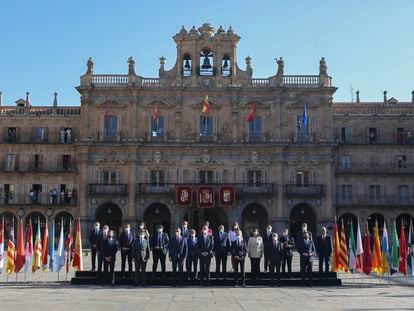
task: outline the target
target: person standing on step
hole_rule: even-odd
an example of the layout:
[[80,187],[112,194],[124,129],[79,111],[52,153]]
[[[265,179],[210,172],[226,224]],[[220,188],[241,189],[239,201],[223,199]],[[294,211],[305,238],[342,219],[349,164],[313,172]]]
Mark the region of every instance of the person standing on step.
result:
[[165,277],[166,265],[166,255],[168,250],[169,238],[167,233],[163,232],[164,227],[162,226],[164,225],[158,225],[157,229],[157,233],[153,236],[152,240],[153,264],[152,270],[153,274],[153,277],[155,277],[155,273],[157,269],[158,261],[160,261],[162,273],[162,277]]
[[188,238],[189,236],[188,222],[187,221],[183,221],[181,228],[181,234],[184,238]]
[[260,238],[259,232],[257,228],[254,228],[248,241],[247,246],[248,255],[250,259],[251,265],[251,270],[252,278],[253,280],[257,279],[258,276],[259,278],[260,270],[260,262],[261,258],[263,255],[263,240],[261,236]]
[[266,229],[266,232],[264,236],[263,235],[264,255],[264,271],[265,273],[269,271],[269,264],[270,264],[269,260],[269,256],[268,251],[270,244],[272,241],[272,226],[269,224]]
[[169,258],[172,263],[172,282],[174,287],[178,286],[177,285],[177,277],[176,279],[177,267],[179,272],[179,286],[182,287],[183,285],[183,269],[184,265],[188,252],[187,239],[181,236],[181,229],[177,228],[175,232],[175,236],[171,238],[169,245]]
[[214,245],[214,241],[213,236],[208,234],[208,230],[209,228],[205,225],[202,230],[202,234],[199,236],[197,241],[199,257],[200,265],[200,286],[210,286],[210,266]]
[[315,245],[316,251],[319,257],[319,273],[321,278],[322,278],[323,268],[323,263],[325,263],[325,278],[327,278],[329,271],[329,263],[330,257],[332,253],[332,242],[331,238],[326,232],[326,227],[322,227],[321,230],[321,235],[317,236],[317,237],[315,241]]
[[313,257],[315,254],[315,248],[314,244],[312,240],[310,240],[309,233],[310,232],[305,232],[301,243],[299,243],[298,247],[298,251],[300,255],[300,263],[301,273],[302,285],[305,285],[305,272],[308,276],[308,285],[312,287],[312,265]]
[[296,242],[296,246],[299,247],[299,245],[303,240],[304,233],[308,232],[310,241],[311,240],[313,240],[312,235],[312,234],[307,228],[307,223],[302,223],[302,229],[296,233],[295,242]]
[[115,282],[115,272],[114,270],[116,258],[116,254],[118,249],[118,245],[116,240],[114,236],[114,231],[110,230],[108,234],[108,238],[107,239],[103,241],[103,247],[104,269],[104,280],[103,285],[105,286],[106,282],[109,280],[112,287],[114,286]]
[[148,230],[147,230],[145,222],[140,222],[138,229],[138,231],[139,231],[143,230],[145,233],[145,237],[149,242],[150,238],[150,235]]
[[[89,241],[91,249],[91,264],[92,268],[91,270],[92,272],[96,271],[96,265],[97,245],[97,241],[99,237],[101,234],[100,228],[100,224],[99,222],[95,222],[94,224],[94,228],[90,231],[89,237]],[[56,191],[55,188],[54,191]]]
[[133,232],[131,232],[130,224],[128,222],[124,227],[124,231],[120,234],[119,239],[119,245],[121,249],[121,270],[122,278],[125,278],[125,270],[126,260],[128,260],[128,269],[129,277],[133,278],[132,271],[132,246],[134,242],[135,238],[135,236]]
[[283,248],[282,274],[286,272],[286,266],[287,264],[288,277],[291,278],[292,263],[293,253],[293,248],[295,247],[295,243],[293,238],[289,235],[289,229],[285,228],[282,235],[279,239],[282,244]]
[[197,239],[195,229],[191,229],[190,231],[189,229],[189,238],[187,239],[188,253],[186,261],[186,264],[187,278],[193,280],[198,278],[197,275],[197,270],[199,254],[199,251],[197,243]]
[[274,279],[275,269],[276,267],[276,284],[279,288],[280,286],[280,270],[281,262],[283,258],[283,247],[282,243],[278,240],[278,234],[273,232],[272,237],[272,241],[269,246],[269,251],[270,269],[271,285],[273,288],[274,284]]
[[[149,241],[146,237],[146,231],[141,229],[138,234],[138,238],[134,242],[132,248],[132,257],[135,264],[135,271],[134,286],[138,286],[140,280],[142,286],[145,287],[146,285],[146,266],[148,261],[150,257],[150,245]],[[140,273],[140,277],[139,276]]]
[[242,277],[241,276],[242,281],[242,287],[245,287],[245,258],[247,254],[247,247],[246,243],[243,239],[241,232],[237,232],[237,238],[232,244],[231,252],[232,256],[232,261],[234,269],[235,282],[234,286],[237,287],[238,285],[238,277],[239,267]]
[[230,240],[228,234],[224,230],[224,225],[219,225],[218,232],[214,233],[214,252],[216,264],[216,279],[219,279],[220,275],[220,264],[222,268],[222,278],[226,281],[226,276],[227,258],[230,251]]
[[104,260],[103,252],[103,248],[104,242],[108,239],[109,227],[106,225],[104,225],[101,233],[98,237],[96,242],[98,261],[97,277],[100,281],[102,277],[102,271]]

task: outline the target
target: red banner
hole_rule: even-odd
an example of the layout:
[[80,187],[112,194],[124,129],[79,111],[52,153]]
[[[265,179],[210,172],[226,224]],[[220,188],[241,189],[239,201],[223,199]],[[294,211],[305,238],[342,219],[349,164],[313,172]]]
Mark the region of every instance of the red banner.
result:
[[176,189],[176,199],[177,205],[182,206],[187,206],[192,204],[192,187],[190,186],[177,186]]
[[228,207],[229,206],[234,206],[235,204],[235,188],[232,186],[224,186],[220,187],[219,197],[220,205]]
[[214,201],[214,192],[213,187],[209,186],[202,186],[197,188],[197,202],[199,207],[202,208],[206,208],[213,207]]

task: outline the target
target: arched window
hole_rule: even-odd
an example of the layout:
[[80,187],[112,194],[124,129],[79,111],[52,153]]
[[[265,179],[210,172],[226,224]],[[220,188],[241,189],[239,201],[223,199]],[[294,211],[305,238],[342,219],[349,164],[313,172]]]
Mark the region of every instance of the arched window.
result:
[[222,60],[221,69],[221,73],[223,77],[227,77],[231,76],[231,66],[230,57],[228,55],[224,55]]
[[203,76],[210,76],[214,75],[214,69],[212,65],[213,61],[213,54],[211,50],[207,49],[203,49],[200,55],[200,65],[201,63],[200,70],[200,75]]
[[183,57],[183,64],[182,73],[183,77],[186,77],[191,76],[192,72],[192,62],[191,57],[187,52]]

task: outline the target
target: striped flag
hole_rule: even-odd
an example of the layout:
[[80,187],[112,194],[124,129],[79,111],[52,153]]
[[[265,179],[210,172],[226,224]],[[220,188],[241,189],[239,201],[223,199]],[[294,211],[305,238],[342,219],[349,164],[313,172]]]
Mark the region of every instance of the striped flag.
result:
[[203,112],[204,116],[207,116],[209,111],[209,107],[210,109],[208,94],[207,96],[206,94],[205,99],[203,103],[202,114]]
[[61,224],[61,228],[59,240],[58,245],[57,254],[57,256],[56,269],[58,273],[65,264],[65,250],[64,235],[63,220],[62,218]]
[[408,259],[407,257],[408,265],[411,270],[411,275],[414,276],[414,260],[413,237],[413,226],[412,219],[410,219],[409,233],[408,238],[408,247],[407,251]]
[[256,102],[254,102],[252,106],[252,108],[248,116],[247,121],[248,122],[250,122],[254,120],[255,115],[257,107]]
[[400,247],[398,271],[402,273],[406,276],[407,274],[407,249],[403,221],[401,221],[400,241],[399,242]]
[[363,246],[359,222],[358,220],[357,227],[357,235],[356,240],[357,238],[356,245],[357,243],[356,252],[356,270],[361,273],[363,272],[363,255],[364,251]]
[[368,226],[368,222],[366,222],[366,226],[363,243],[364,252],[363,259],[363,272],[369,276],[372,270],[372,261],[370,243],[370,238]]
[[383,233],[381,246],[382,258],[382,265],[381,263],[382,269],[382,274],[389,272],[389,242],[387,230],[386,226],[386,222],[384,220],[384,224]]
[[374,241],[372,261],[372,270],[377,273],[377,275],[383,274],[382,271],[382,257],[380,241],[379,236],[379,232],[378,223],[376,220],[374,228]]
[[339,269],[339,253],[340,247],[338,233],[338,227],[337,223],[336,218],[335,216],[335,221],[333,235],[333,241],[332,260],[332,270],[333,272],[337,272]]
[[0,231],[0,273],[1,273],[4,266],[4,216],[2,219],[2,223]]
[[393,239],[391,253],[391,269],[390,273],[393,274],[397,272],[398,272],[399,260],[399,245],[397,232],[396,227],[396,222],[394,219],[393,234]]
[[25,251],[24,241],[23,226],[22,220],[20,218],[19,234],[18,236],[17,251],[15,259],[15,272],[18,273],[22,269],[25,264],[26,260]]
[[12,219],[12,223],[11,227],[10,232],[8,243],[7,259],[6,272],[7,274],[11,274],[15,269],[15,252],[14,233],[14,216]]
[[55,253],[55,246],[54,248],[55,242],[55,223],[53,219],[52,224],[51,231],[49,241],[49,267],[50,271],[54,272]]
[[350,229],[349,248],[349,268],[353,273],[356,268],[356,246],[353,227],[353,223],[351,220]]
[[41,255],[42,263],[42,267],[43,271],[47,270],[48,266],[48,249],[49,251],[48,244],[49,233],[48,230],[48,223],[46,222],[44,234],[43,238],[42,249],[42,257]]
[[339,263],[338,268],[346,272],[349,272],[348,263],[348,253],[347,248],[346,237],[345,232],[343,219],[342,218],[341,231],[340,240],[339,259]]
[[27,230],[26,239],[26,257],[25,272],[28,272],[31,267],[32,259],[34,250],[33,249],[33,232],[32,221],[30,217],[29,221],[29,225]]
[[37,225],[37,229],[34,246],[34,252],[32,262],[32,271],[33,273],[42,267],[42,246],[41,242],[42,242],[41,238],[40,223],[40,219],[39,217]]
[[72,266],[77,268],[75,269],[79,271],[83,271],[83,267],[82,248],[81,229],[80,223],[80,220],[79,218],[77,222],[76,233],[75,250],[74,257],[72,262]]

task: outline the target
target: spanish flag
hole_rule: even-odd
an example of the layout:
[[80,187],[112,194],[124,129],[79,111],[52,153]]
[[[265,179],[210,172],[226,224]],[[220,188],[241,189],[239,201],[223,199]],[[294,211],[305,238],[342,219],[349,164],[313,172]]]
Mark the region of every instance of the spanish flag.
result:
[[205,115],[203,116],[207,116],[209,111],[209,102],[208,95],[206,95],[205,98],[203,105],[202,112]]
[[72,267],[75,267],[77,271],[78,270],[83,270],[82,248],[81,232],[80,219],[78,219],[77,224],[76,231],[76,235],[75,248],[74,257],[72,263]]
[[48,223],[46,222],[42,246],[42,269],[43,271],[47,270],[48,266],[48,248],[49,250],[48,243],[49,234],[48,231]]
[[380,241],[379,236],[378,222],[376,220],[374,228],[374,241],[372,259],[372,270],[377,273],[377,275],[383,274],[382,273],[382,257]]
[[11,274],[15,269],[15,252],[14,233],[14,217],[13,217],[8,243],[7,258],[6,274]]
[[34,272],[42,267],[42,246],[41,242],[42,242],[41,238],[40,225],[40,219],[38,219],[36,236],[35,239],[34,249],[34,253],[32,261],[32,270],[33,274]]

